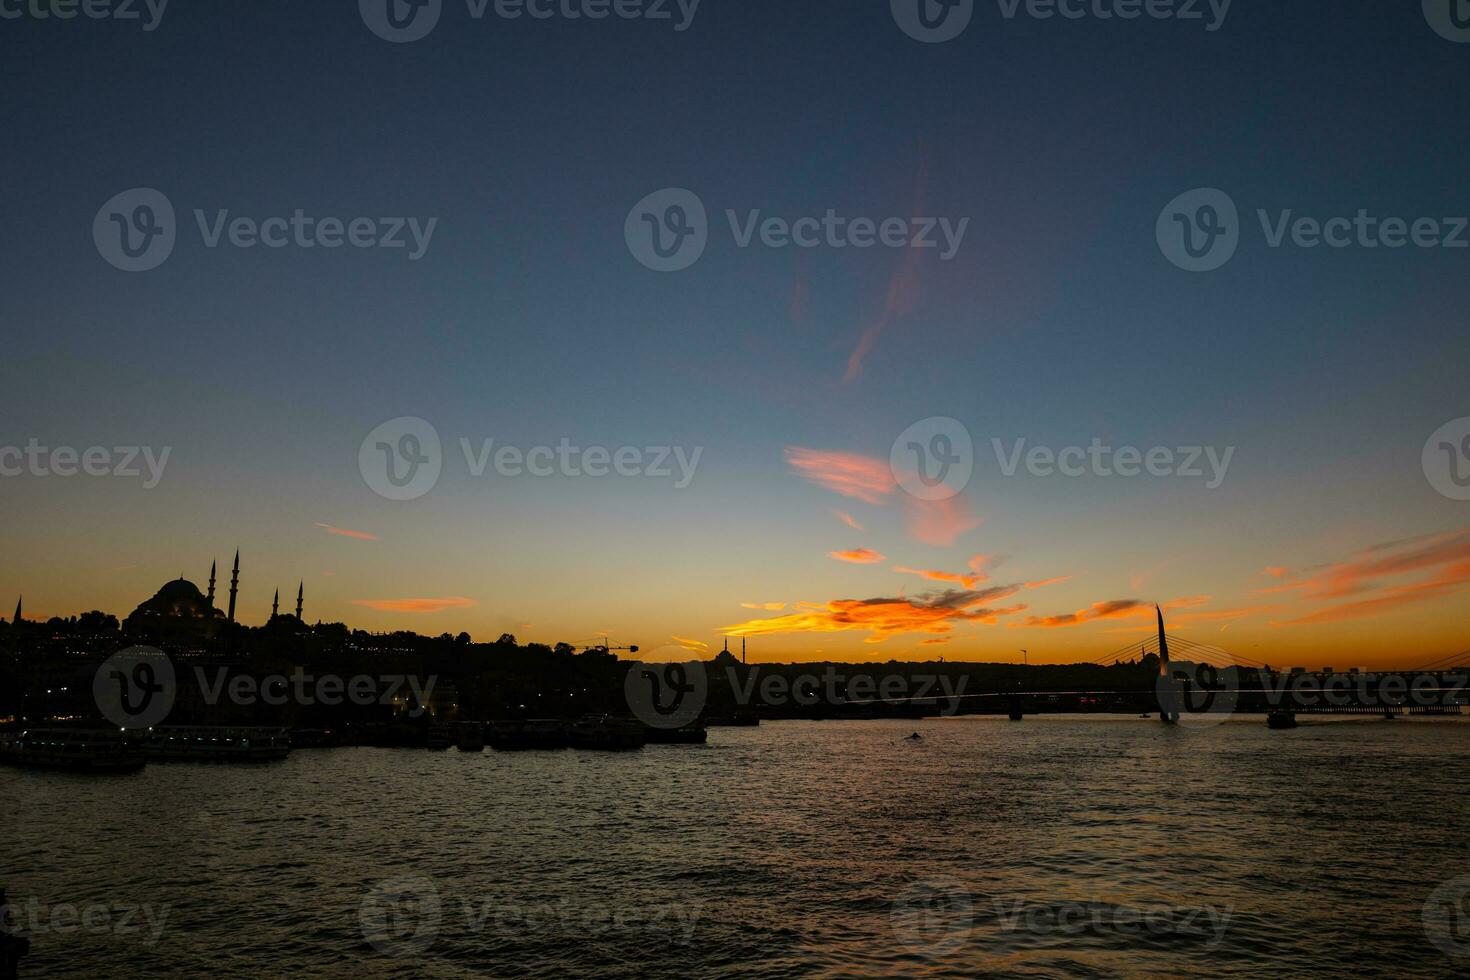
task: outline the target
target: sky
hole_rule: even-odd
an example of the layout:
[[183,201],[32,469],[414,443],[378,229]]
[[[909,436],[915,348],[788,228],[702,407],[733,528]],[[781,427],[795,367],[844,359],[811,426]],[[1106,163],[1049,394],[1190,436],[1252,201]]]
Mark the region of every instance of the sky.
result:
[[[254,624],[304,580],[307,621],[551,642],[638,644],[650,659],[718,649],[728,635],[759,660],[1092,660],[1145,637],[1157,602],[1177,634],[1274,665],[1414,666],[1470,647],[1470,508],[1424,458],[1434,433],[1468,416],[1467,248],[1303,247],[1271,230],[1302,217],[1432,218],[1447,238],[1470,208],[1466,182],[1469,47],[1436,34],[1417,0],[1323,5],[1237,1],[1215,19],[1041,18],[980,1],[962,34],[937,44],[918,41],[900,27],[903,0],[824,4],[707,0],[668,19],[475,18],[465,0],[446,0],[432,32],[400,44],[373,33],[370,0],[305,4],[167,5],[157,20],[0,18],[0,159],[8,176],[0,250],[0,450],[147,447],[162,475],[41,475],[28,463],[0,478],[0,597],[24,595],[28,619],[100,608],[122,616],[180,573],[203,586],[211,563],[242,553],[240,620]],[[1061,473],[1005,464],[1018,444],[1057,452],[1076,446],[1200,449],[1204,477]],[[486,439],[496,448],[631,447],[647,476],[513,475],[474,466]],[[1192,189],[1217,188],[1236,208],[1237,251],[1216,269],[1188,272],[1160,244],[1176,213],[1204,222]],[[294,215],[371,220],[371,235],[406,247],[237,247],[228,222]],[[913,425],[931,450],[935,417],[970,440],[969,478],[954,496],[925,500],[890,450]],[[847,221],[933,219],[935,247],[786,242],[749,222],[826,217]],[[117,268],[99,243],[135,217],[132,188],[157,190],[174,210],[172,251],[146,272]],[[631,243],[644,220],[667,222],[670,187],[698,199],[708,244],[688,268],[657,272]],[[372,470],[378,442],[403,450],[404,418],[425,420],[439,439],[434,486],[411,500],[388,499]],[[1205,447],[1229,464],[1213,481]]]

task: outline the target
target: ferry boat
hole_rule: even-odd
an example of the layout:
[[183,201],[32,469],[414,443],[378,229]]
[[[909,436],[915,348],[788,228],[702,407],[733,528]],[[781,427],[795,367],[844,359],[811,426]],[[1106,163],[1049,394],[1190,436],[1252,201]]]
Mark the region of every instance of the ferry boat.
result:
[[96,773],[116,773],[137,771],[144,767],[146,759],[141,749],[117,730],[33,729],[0,737],[0,763],[29,768],[43,768]]
[[641,723],[606,715],[587,715],[570,725],[570,741],[573,748],[613,751],[621,751],[641,749],[647,741],[647,728]]
[[555,719],[493,721],[489,726],[488,741],[492,748],[499,751],[534,750],[552,750],[566,748],[569,744],[569,735],[566,722]]
[[165,726],[147,730],[142,739],[143,751],[149,760],[160,761],[260,762],[282,760],[290,754],[291,742],[287,730],[275,728],[219,726]]

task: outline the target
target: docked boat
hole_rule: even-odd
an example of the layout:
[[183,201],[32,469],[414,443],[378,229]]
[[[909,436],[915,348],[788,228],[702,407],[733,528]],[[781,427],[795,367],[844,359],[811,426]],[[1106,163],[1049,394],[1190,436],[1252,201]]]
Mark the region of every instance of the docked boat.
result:
[[587,715],[570,725],[570,741],[573,748],[609,751],[621,751],[641,749],[647,740],[647,728],[640,722],[604,715]]
[[474,753],[483,751],[486,745],[484,725],[477,722],[466,722],[460,724],[457,729],[457,746],[459,751]]
[[544,750],[564,749],[569,745],[569,735],[566,723],[556,719],[538,719],[534,720],[517,720],[492,722],[489,726],[488,739],[490,746],[497,751]]
[[1276,730],[1293,729],[1299,726],[1294,712],[1287,710],[1273,710],[1268,713],[1267,718],[1268,727]]
[[128,739],[118,730],[32,729],[20,733],[0,736],[0,763],[27,768],[59,769],[77,772],[104,773],[132,772],[143,768],[147,760],[140,747]]
[[446,750],[456,743],[455,733],[448,725],[434,725],[428,731],[426,744],[427,748],[433,751],[439,751]]
[[217,726],[166,726],[147,730],[142,740],[143,751],[150,761],[260,762],[281,760],[289,756],[291,741],[287,730],[276,728]]

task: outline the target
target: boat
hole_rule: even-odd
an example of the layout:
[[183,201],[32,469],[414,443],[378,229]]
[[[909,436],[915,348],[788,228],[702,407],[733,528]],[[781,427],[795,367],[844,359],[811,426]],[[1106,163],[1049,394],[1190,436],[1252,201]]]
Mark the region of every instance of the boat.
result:
[[145,755],[151,761],[262,762],[284,760],[292,750],[290,737],[286,729],[242,726],[163,726],[146,730],[140,741]]
[[646,730],[646,742],[650,744],[702,744],[708,741],[708,731],[703,725],[689,725],[678,728],[659,728],[648,726]]
[[15,734],[0,736],[0,763],[27,768],[57,769],[77,772],[102,773],[134,772],[143,768],[147,761],[142,749],[119,730],[49,729],[32,729]]
[[445,725],[434,725],[428,730],[426,742],[427,748],[433,751],[446,750],[457,742],[450,727]]
[[1287,710],[1278,709],[1268,712],[1267,719],[1268,727],[1272,729],[1293,729],[1299,726],[1294,712]]
[[569,745],[569,736],[566,723],[556,719],[535,719],[531,720],[514,720],[493,722],[489,724],[488,741],[492,748],[499,751],[538,750],[564,749]]
[[457,731],[457,746],[459,751],[474,753],[483,751],[486,745],[484,725],[477,722],[466,722],[459,725]]
[[573,748],[610,751],[621,751],[641,749],[647,740],[646,726],[638,722],[606,715],[587,715],[570,725],[570,742]]

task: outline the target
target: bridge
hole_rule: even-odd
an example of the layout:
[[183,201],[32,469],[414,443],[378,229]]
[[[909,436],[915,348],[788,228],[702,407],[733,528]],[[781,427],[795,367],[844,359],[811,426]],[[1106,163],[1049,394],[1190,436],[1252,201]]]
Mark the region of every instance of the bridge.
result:
[[1049,690],[1015,690],[908,699],[877,699],[849,702],[855,707],[867,705],[907,706],[913,716],[947,713],[1005,713],[1014,721],[1039,713],[1124,712],[1157,717],[1165,724],[1218,722],[1236,714],[1263,715],[1273,728],[1294,728],[1297,715],[1369,715],[1392,718],[1404,715],[1459,716],[1470,701],[1470,649],[1408,670],[1380,672],[1279,670],[1212,645],[1199,643],[1166,631],[1161,610],[1157,610],[1157,634],[1096,659],[1069,666],[1113,667],[1157,657],[1158,671],[1151,683],[1125,689]]

